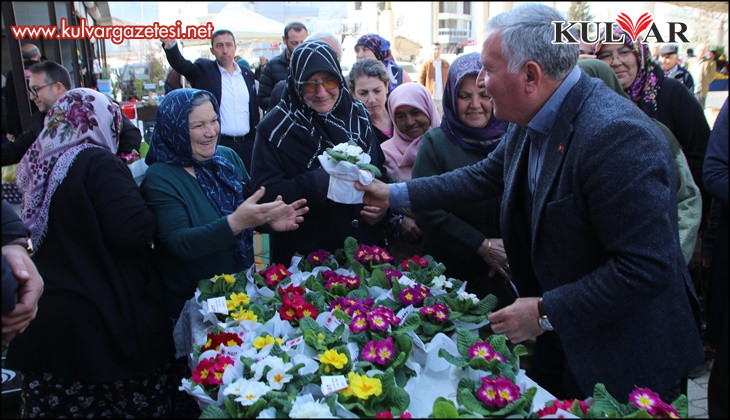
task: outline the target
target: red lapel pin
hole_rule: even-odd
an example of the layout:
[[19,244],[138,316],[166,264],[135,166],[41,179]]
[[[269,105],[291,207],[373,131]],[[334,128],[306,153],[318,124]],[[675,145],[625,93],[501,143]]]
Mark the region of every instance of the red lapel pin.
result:
[[562,153],[564,152],[565,148],[564,144],[562,143],[560,143],[558,149],[559,152]]

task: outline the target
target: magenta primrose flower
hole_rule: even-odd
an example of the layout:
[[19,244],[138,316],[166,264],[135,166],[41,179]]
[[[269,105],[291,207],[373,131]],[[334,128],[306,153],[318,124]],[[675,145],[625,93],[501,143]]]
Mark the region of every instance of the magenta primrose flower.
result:
[[359,277],[355,276],[348,276],[337,273],[331,270],[327,270],[322,272],[323,277],[325,281],[325,286],[328,290],[334,285],[339,284],[344,286],[345,288],[350,289],[359,287],[360,283]]
[[361,353],[364,360],[384,366],[393,359],[395,353],[395,349],[393,344],[392,337],[389,337],[381,341],[374,340],[367,343],[364,347]]
[[647,411],[650,415],[655,416],[660,408],[661,404],[665,404],[657,393],[647,388],[639,388],[637,386],[634,391],[630,393],[629,398],[632,403],[638,408]]
[[357,261],[365,264],[372,263],[377,264],[381,264],[389,262],[393,260],[393,257],[384,249],[378,246],[360,245],[354,256]]
[[502,362],[505,361],[503,357],[491,347],[492,346],[485,342],[479,342],[469,348],[469,354],[471,358],[481,357],[489,361],[496,359]]
[[393,280],[396,279],[396,280],[402,277],[402,273],[396,269],[392,268],[384,268],[383,271],[385,275],[391,286],[392,286]]
[[316,266],[319,266],[330,260],[330,253],[324,250],[320,249],[311,253],[307,256],[307,261]]
[[371,308],[374,303],[374,299],[370,297],[364,300],[362,300],[346,297],[339,297],[330,303],[330,310],[340,309],[341,310],[351,317],[360,314],[366,314]]
[[477,397],[481,400],[488,406],[493,408],[502,407],[516,400],[521,397],[521,393],[519,387],[507,378],[500,376],[499,378],[483,377],[481,379],[483,383],[482,387],[477,392]]
[[422,302],[427,297],[430,295],[430,291],[428,287],[418,284],[405,289],[400,291],[399,296],[400,302],[407,305],[416,305]]
[[355,316],[352,320],[349,325],[350,330],[354,333],[358,333],[363,331],[367,329],[369,325],[366,316],[361,314]]
[[449,319],[448,312],[449,314],[449,309],[447,305],[441,303],[437,303],[432,306],[425,306],[420,309],[420,312],[430,318],[440,322],[444,322]]

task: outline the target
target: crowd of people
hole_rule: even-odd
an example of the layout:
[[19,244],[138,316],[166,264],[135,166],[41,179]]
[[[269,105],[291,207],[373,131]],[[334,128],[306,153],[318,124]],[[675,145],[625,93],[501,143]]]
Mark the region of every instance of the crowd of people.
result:
[[[566,20],[556,9],[527,3],[489,19],[481,53],[464,54],[447,63],[438,42],[415,82],[395,63],[388,40],[376,34],[364,34],[355,43],[356,61],[346,78],[341,70],[342,45],[331,33],[310,33],[300,21],[286,25],[282,39],[287,48],[268,62],[264,56],[255,72],[237,56],[234,33],[221,28],[211,35],[211,59],[185,60],[174,39],[161,39],[171,70],[145,160],[149,167],[139,188],[121,155],[140,148],[141,135],[113,100],[89,88],[73,88],[66,68],[52,62],[29,64],[28,92],[37,109],[26,132],[16,129],[13,141],[3,145],[3,165],[17,164],[17,184],[22,194],[20,216],[3,201],[3,345],[9,343],[7,367],[23,372],[22,416],[197,417],[201,412],[177,387],[190,373],[185,358],[176,358],[171,333],[185,302],[193,297],[198,281],[222,273],[238,273],[253,265],[253,234],[258,232],[270,235],[270,262],[288,265],[294,255],[340,248],[346,237],[387,248],[399,262],[425,253],[446,264],[448,276],[466,280],[471,294],[498,296],[500,306],[489,316],[491,332],[505,335],[512,343],[534,342],[528,375],[559,399],[588,397],[598,382],[623,401],[636,386],[653,389],[667,402],[686,392],[687,376],[704,362],[707,342],[717,349],[708,391],[710,416],[727,416],[727,215],[728,199],[727,100],[711,130],[703,112],[714,61],[701,54],[684,69],[675,46],[660,49],[658,62],[645,44],[616,27],[621,44],[552,44],[553,22]],[[382,174],[368,186],[356,182],[352,187],[365,192],[362,204],[343,204],[327,198],[333,178],[317,159],[327,148],[349,142],[360,147]],[[689,274],[703,236],[713,225],[712,274],[708,289]]]

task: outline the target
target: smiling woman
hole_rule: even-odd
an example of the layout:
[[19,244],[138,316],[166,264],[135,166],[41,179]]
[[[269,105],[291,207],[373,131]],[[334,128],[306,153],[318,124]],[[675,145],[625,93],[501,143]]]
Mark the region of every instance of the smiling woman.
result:
[[248,196],[247,186],[249,178],[242,160],[232,149],[218,145],[220,127],[217,101],[210,92],[193,89],[178,89],[165,96],[156,115],[155,128],[146,161],[150,165],[141,187],[143,198],[156,217],[155,245],[164,282],[169,317],[177,318],[185,301],[193,295],[198,280],[222,273],[237,273],[249,267],[253,262],[252,228],[269,223],[273,229],[285,230],[297,228],[307,210],[302,200],[290,206],[279,200],[264,204],[256,204],[263,194],[263,189]]
[[329,148],[352,141],[371,157],[371,163],[383,172],[384,157],[377,141],[365,107],[360,101],[354,100],[346,86],[334,48],[322,41],[314,40],[301,44],[292,53],[286,85],[287,89],[279,104],[268,112],[258,126],[253,155],[252,180],[254,186],[267,186],[264,201],[272,200],[279,195],[288,201],[306,197],[313,210],[297,232],[275,233],[271,234],[271,254],[273,262],[288,264],[295,252],[307,254],[321,249],[332,251],[340,247],[346,237],[351,236],[364,243],[383,244],[382,222],[386,210],[359,204],[341,204],[327,199],[330,177],[316,157]]

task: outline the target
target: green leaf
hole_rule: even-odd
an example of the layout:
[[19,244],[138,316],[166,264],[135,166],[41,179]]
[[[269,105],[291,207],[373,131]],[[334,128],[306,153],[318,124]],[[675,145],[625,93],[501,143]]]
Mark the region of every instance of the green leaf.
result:
[[374,269],[370,277],[368,284],[371,287],[380,287],[384,289],[388,289],[391,287],[383,271],[379,269]]
[[433,406],[432,413],[428,418],[457,418],[459,413],[458,412],[455,405],[452,401],[448,400],[443,397],[438,397],[434,402]]
[[688,409],[688,399],[686,395],[682,394],[670,404],[677,410],[679,416],[682,418],[689,418]]
[[455,356],[446,351],[445,349],[441,348],[438,352],[438,356],[444,359],[451,364],[460,368],[466,368],[471,363],[462,357]]
[[199,417],[201,419],[206,419],[227,418],[231,418],[227,411],[213,405],[209,405],[202,411]]
[[354,237],[348,236],[344,242],[344,252],[348,261],[352,265],[355,261],[354,255],[358,248],[358,242]]
[[317,309],[318,313],[322,313],[327,309],[326,300],[323,294],[319,292],[310,291],[303,296],[304,300],[313,305]]
[[490,411],[485,408],[481,401],[474,396],[473,387],[474,389],[473,381],[469,380],[472,384],[469,386],[462,386],[462,382],[467,378],[463,378],[457,390],[457,402],[469,411],[485,416],[489,415]]
[[365,164],[361,163],[357,165],[361,170],[363,170],[370,171],[375,178],[381,178],[382,174],[380,170],[375,166],[371,164]]
[[601,417],[621,417],[626,410],[626,407],[610,395],[605,387],[602,383],[598,383],[594,386],[593,403],[589,411],[591,415],[595,414]]
[[459,329],[457,333],[457,348],[461,356],[466,359],[470,359],[469,353],[469,349],[478,342],[481,341],[479,337],[473,333],[467,330],[463,329]]
[[496,296],[492,294],[489,294],[479,301],[479,303],[475,305],[472,309],[471,313],[474,314],[484,315],[494,310],[498,304],[498,300]]
[[405,319],[399,327],[393,331],[393,335],[397,337],[399,336],[403,336],[410,332],[415,331],[421,324],[421,317],[418,312],[411,312]]

